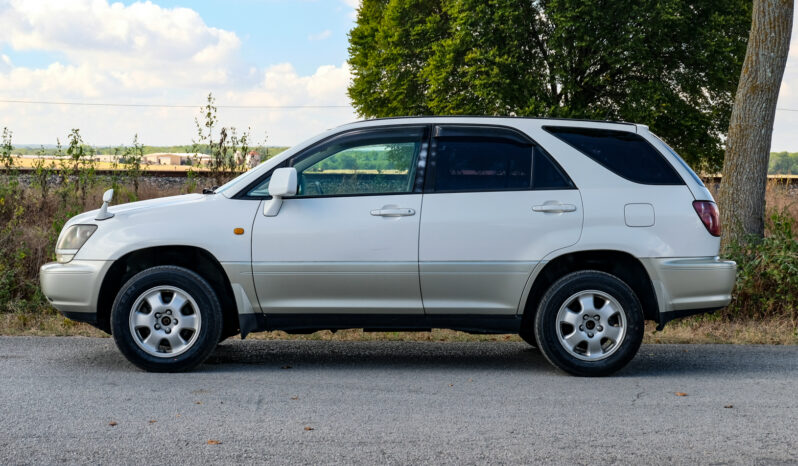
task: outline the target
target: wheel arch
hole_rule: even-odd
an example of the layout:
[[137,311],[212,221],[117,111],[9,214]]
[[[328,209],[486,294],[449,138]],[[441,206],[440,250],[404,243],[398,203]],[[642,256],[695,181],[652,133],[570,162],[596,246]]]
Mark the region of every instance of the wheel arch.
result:
[[642,262],[634,256],[626,252],[615,250],[588,250],[567,253],[559,256],[547,262],[539,272],[535,275],[523,308],[521,328],[523,332],[532,332],[536,315],[540,301],[544,294],[555,281],[569,273],[582,270],[597,270],[614,275],[629,285],[635,293],[639,300],[646,320],[659,321],[659,308],[656,293],[651,279]]
[[166,245],[139,249],[127,253],[115,261],[108,270],[103,278],[97,301],[97,327],[106,332],[111,334],[110,317],[113,304],[120,289],[133,275],[150,267],[168,265],[183,267],[196,273],[207,280],[218,296],[223,312],[223,335],[234,335],[239,330],[238,310],[230,281],[221,264],[209,251],[195,246],[175,245]]

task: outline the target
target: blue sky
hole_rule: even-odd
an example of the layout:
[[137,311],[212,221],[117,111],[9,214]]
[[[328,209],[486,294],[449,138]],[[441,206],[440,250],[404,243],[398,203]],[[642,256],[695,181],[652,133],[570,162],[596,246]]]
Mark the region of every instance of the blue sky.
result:
[[[300,74],[310,74],[322,63],[343,63],[347,58],[348,32],[354,25],[351,9],[342,1],[312,0],[206,0],[202,1],[155,1],[163,7],[188,7],[198,12],[209,26],[236,31],[243,42],[241,49],[242,58],[250,63],[264,65],[274,63],[292,62]],[[329,31],[329,37],[319,38],[325,31]]]

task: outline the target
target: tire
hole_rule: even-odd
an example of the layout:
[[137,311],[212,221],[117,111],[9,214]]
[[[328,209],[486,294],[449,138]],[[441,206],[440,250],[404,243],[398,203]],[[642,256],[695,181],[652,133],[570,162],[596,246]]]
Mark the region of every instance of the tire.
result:
[[553,284],[547,291],[541,300],[535,320],[535,335],[541,351],[549,362],[562,371],[579,376],[607,376],[622,368],[636,355],[644,336],[644,320],[641,306],[633,290],[619,278],[603,272],[588,270],[568,274]]
[[120,290],[113,305],[111,316],[112,334],[118,348],[129,361],[140,368],[152,372],[178,372],[190,370],[205,361],[213,351],[220,339],[222,330],[222,311],[218,298],[209,283],[199,275],[185,268],[174,266],[157,266],[145,270],[132,277]]

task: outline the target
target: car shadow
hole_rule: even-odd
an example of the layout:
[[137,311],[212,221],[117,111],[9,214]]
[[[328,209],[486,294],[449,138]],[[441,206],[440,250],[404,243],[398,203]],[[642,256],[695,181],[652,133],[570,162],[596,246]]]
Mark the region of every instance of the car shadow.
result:
[[433,369],[538,370],[553,371],[539,351],[524,343],[506,342],[469,342],[465,343],[364,341],[355,342],[291,340],[269,341],[258,341],[222,343],[205,363],[204,368],[213,367],[213,370],[224,370],[225,366],[238,366],[235,370],[240,370],[241,366],[264,366],[276,368],[340,370],[345,369]]
[[[354,342],[291,340],[269,341],[241,341],[222,343],[199,370],[219,371],[276,370],[286,369],[303,370],[384,370],[412,368],[418,370],[446,369],[450,370],[521,371],[529,373],[561,374],[550,365],[540,351],[523,343],[509,342]],[[795,372],[798,368],[798,347],[742,345],[658,345],[644,345],[637,356],[624,368],[617,373],[616,377],[641,377],[692,376],[719,374],[733,374],[737,377],[777,372]]]

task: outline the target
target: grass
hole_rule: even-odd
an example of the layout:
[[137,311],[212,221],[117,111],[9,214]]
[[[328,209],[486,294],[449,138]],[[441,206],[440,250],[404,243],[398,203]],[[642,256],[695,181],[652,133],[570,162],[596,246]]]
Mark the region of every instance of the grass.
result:
[[[755,344],[798,345],[798,327],[793,322],[774,318],[755,322],[749,321],[730,322],[707,316],[700,316],[669,323],[662,332],[656,332],[654,323],[648,322],[645,330],[644,343],[651,344]],[[281,331],[255,333],[249,335],[247,339],[260,340],[370,341],[420,341],[443,342],[522,342],[519,336],[510,334],[492,335],[474,335],[446,329],[434,329],[430,332],[364,332],[358,329],[334,332],[322,331],[307,335],[290,335]],[[54,312],[40,313],[17,312],[0,314],[0,336],[65,336],[110,337],[103,332],[87,324],[74,322]]]

